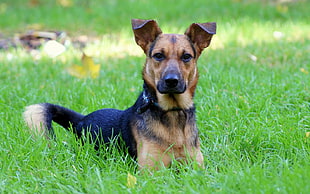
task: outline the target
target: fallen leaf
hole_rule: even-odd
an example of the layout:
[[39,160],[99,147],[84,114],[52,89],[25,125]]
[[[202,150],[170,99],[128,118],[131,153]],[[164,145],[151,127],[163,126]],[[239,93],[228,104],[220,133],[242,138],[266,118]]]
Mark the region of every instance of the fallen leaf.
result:
[[276,10],[281,13],[287,13],[288,11],[288,6],[279,4],[279,5],[276,6]]
[[251,54],[248,55],[251,60],[255,62],[257,61],[257,57],[255,55]]
[[43,49],[45,53],[52,58],[53,58],[63,53],[66,49],[64,45],[54,40],[49,40],[51,41],[46,42]]
[[129,188],[133,188],[137,182],[137,178],[129,173],[128,172],[127,179],[127,187]]
[[63,40],[66,36],[65,32],[57,31],[28,31],[27,33],[20,35],[19,36],[19,40],[22,45],[28,49],[37,49],[43,44],[51,40],[63,41]]
[[310,132],[306,132],[306,138],[310,138]]
[[8,6],[6,3],[1,3],[0,6],[0,14],[4,14],[7,10]]
[[27,3],[32,7],[35,7],[39,5],[40,4],[39,0],[31,0]]
[[44,24],[38,23],[31,23],[33,24],[28,24],[26,27],[26,29],[39,30],[43,29],[44,28]]
[[100,68],[100,64],[94,64],[94,62],[92,58],[83,53],[82,60],[82,65],[74,65],[70,67],[67,69],[70,75],[80,78],[84,78],[89,77],[93,78],[93,79],[98,77],[99,75]]
[[306,74],[310,73],[304,68],[300,68],[300,71],[305,74]]
[[73,6],[73,1],[71,0],[57,0],[57,3],[63,7],[69,7]]

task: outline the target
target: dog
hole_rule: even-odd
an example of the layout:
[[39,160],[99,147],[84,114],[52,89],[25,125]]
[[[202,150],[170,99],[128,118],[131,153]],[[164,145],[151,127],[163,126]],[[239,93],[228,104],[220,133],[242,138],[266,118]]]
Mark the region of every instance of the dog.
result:
[[91,113],[86,116],[61,106],[48,103],[35,104],[27,107],[23,115],[28,126],[36,133],[42,134],[48,137],[53,136],[52,120],[66,129],[72,131],[78,138],[82,138],[84,134],[89,134],[90,140],[94,144],[96,149],[99,149],[101,144],[109,144],[113,138],[119,135],[125,144],[128,153],[137,160],[140,169],[158,169],[163,166],[169,167],[174,160],[187,162],[190,160],[197,162],[198,166],[203,166],[203,156],[201,152],[193,100],[198,79],[197,61],[203,50],[209,46],[212,37],[216,32],[216,23],[195,23],[191,24],[184,34],[163,34],[155,20],[150,20],[132,19],[132,27],[136,43],[142,48],[146,56],[146,61],[142,73],[144,82],[143,86],[143,90],[136,101],[133,106],[125,110],[109,109],[102,109]]

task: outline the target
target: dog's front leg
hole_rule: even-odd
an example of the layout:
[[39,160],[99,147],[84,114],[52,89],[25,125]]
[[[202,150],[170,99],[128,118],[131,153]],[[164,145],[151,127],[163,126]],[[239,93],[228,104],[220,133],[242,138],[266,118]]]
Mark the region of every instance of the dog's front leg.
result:
[[144,140],[146,141],[141,141],[137,146],[138,150],[138,154],[137,159],[140,169],[158,170],[162,167],[168,167],[171,163],[171,156],[157,144]]
[[194,153],[195,153],[193,157],[192,155],[192,159],[193,159],[198,163],[199,167],[204,168],[204,161],[202,153],[199,147],[198,149],[196,149]]

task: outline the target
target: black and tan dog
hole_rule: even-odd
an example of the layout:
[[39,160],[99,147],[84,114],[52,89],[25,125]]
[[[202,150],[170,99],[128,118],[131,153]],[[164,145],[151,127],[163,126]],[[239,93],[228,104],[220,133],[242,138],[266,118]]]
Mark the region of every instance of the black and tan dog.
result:
[[56,122],[65,128],[74,132],[79,138],[88,131],[94,144],[98,148],[101,143],[109,143],[112,138],[118,135],[123,139],[128,149],[129,154],[137,159],[140,168],[158,169],[160,165],[169,166],[173,159],[180,159],[184,160],[191,159],[198,162],[198,164],[203,165],[203,157],[200,149],[200,145],[195,117],[195,110],[193,99],[198,79],[198,73],[196,63],[203,49],[209,46],[212,37],[216,30],[216,23],[193,23],[186,31],[184,35],[176,34],[163,34],[157,23],[153,20],[146,20],[132,19],[132,25],[136,42],[143,50],[146,56],[146,61],[144,66],[143,75],[144,83],[142,92],[133,106],[123,111],[114,109],[102,109],[85,116],[63,107],[57,105],[46,103],[31,105],[27,107],[24,113],[24,117],[28,125],[35,131],[47,135],[53,134],[52,121]]

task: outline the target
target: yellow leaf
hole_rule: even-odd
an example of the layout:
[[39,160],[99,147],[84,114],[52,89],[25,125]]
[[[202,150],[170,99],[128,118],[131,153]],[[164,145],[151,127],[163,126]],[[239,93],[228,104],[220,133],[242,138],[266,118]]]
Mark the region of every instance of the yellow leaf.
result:
[[276,10],[281,13],[287,13],[288,11],[288,6],[279,4],[279,5],[276,6]]
[[57,0],[57,3],[63,7],[69,7],[73,6],[73,1],[71,0]]
[[306,132],[306,138],[310,138],[310,132]]
[[74,65],[70,67],[67,69],[70,75],[80,78],[84,78],[89,77],[93,78],[93,79],[98,77],[99,75],[100,69],[100,65],[98,64],[94,64],[94,62],[92,58],[83,53],[82,60],[82,65]]
[[133,188],[135,185],[137,181],[137,178],[129,173],[128,172],[127,179],[127,187],[129,188]]
[[0,14],[4,14],[7,10],[8,6],[6,3],[0,3]]
[[300,68],[300,71],[305,74],[306,74],[310,73],[304,68]]
[[28,25],[25,27],[28,29],[36,30],[39,30],[44,28],[44,25],[39,23],[33,23]]

